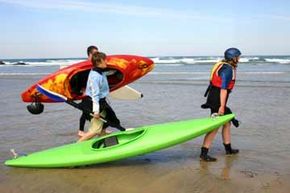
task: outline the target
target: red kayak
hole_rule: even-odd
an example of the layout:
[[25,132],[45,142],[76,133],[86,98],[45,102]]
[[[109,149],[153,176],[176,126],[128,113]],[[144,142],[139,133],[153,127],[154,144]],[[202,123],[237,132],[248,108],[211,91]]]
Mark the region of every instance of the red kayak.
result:
[[[91,61],[84,61],[79,63],[68,66],[57,71],[45,77],[34,84],[24,91],[21,95],[24,102],[32,102],[32,104],[28,105],[28,109],[31,113],[36,114],[40,114],[43,110],[43,106],[41,103],[49,103],[56,102],[42,94],[37,91],[36,87],[37,83],[47,89],[65,96],[69,99],[74,100],[78,100],[84,97],[83,93],[86,87],[87,78],[92,66]],[[149,72],[154,68],[154,64],[152,60],[148,58],[139,56],[131,55],[111,55],[106,57],[108,75],[108,79],[110,91],[113,91],[126,85],[131,83],[145,75]]]

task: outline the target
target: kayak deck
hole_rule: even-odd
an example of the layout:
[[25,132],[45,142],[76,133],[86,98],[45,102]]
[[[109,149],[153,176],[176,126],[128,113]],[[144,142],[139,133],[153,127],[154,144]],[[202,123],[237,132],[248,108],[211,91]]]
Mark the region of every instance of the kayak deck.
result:
[[234,114],[230,114],[213,118],[208,118],[196,119],[159,124],[140,127],[130,131],[116,132],[99,138],[95,138],[87,141],[65,145],[29,154],[29,155],[6,161],[4,165],[19,167],[38,167],[45,168],[66,167],[86,165],[103,163],[123,159],[156,151],[176,145],[187,141],[207,133],[219,127],[234,118]]

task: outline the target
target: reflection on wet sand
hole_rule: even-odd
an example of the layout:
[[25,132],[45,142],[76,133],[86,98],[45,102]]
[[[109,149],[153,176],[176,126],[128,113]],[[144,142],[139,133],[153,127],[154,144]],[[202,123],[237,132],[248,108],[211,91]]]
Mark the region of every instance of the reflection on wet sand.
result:
[[[219,162],[223,162],[222,166],[220,163],[218,164],[221,169],[219,167],[218,171],[220,174],[221,178],[225,180],[229,180],[231,176],[230,177],[232,167],[233,167],[235,160],[239,159],[238,158],[238,155],[235,155],[231,156],[225,156],[223,160],[221,158],[217,161]],[[210,162],[200,161],[199,163],[200,169],[202,172],[211,173],[211,166],[214,166],[218,163],[216,162]],[[215,172],[217,170],[215,166],[214,171]]]

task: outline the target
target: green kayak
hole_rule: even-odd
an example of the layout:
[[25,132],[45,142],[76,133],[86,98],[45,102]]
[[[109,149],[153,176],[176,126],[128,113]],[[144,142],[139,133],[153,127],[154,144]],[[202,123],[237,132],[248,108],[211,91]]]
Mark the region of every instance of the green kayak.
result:
[[45,150],[16,158],[5,162],[5,165],[19,167],[38,167],[44,168],[67,167],[103,163],[135,156],[155,151],[179,144],[204,134],[217,128],[230,120],[234,117],[234,113],[229,115],[221,116],[213,118],[206,118],[191,120],[180,121],[154,125],[140,127],[130,131],[116,132],[99,138],[95,138],[84,142],[70,144]]

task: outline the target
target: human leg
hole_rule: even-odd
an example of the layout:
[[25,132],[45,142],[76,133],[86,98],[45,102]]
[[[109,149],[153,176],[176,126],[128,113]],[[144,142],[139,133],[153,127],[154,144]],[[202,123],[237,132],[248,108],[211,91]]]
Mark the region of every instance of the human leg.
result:
[[[202,161],[211,162],[216,161],[217,159],[208,155],[208,152],[211,145],[218,131],[218,128],[206,134],[204,138],[203,144],[201,148],[201,151],[200,158]],[[210,108],[211,112],[211,115],[218,112],[218,106],[214,107],[212,107]]]
[[78,141],[79,142],[88,140],[92,138],[97,135],[98,135],[98,133],[90,131],[89,131],[85,133],[84,134]]
[[120,121],[117,117],[114,111],[108,103],[104,100],[104,102],[102,102],[102,106],[104,110],[106,113],[105,117],[108,122],[112,123],[110,124],[106,123],[104,124],[104,128],[109,127],[107,126],[111,126],[117,128],[118,130],[125,131],[125,128],[121,126]]
[[91,112],[92,110],[92,103],[91,98],[87,96],[83,99],[82,100],[79,104],[80,108],[84,111],[83,112],[80,118],[79,123],[79,129],[78,134],[81,138],[85,133],[84,131],[85,123],[88,119],[89,122],[91,119],[91,115],[85,112],[88,112],[86,111]]
[[86,117],[84,113],[83,113],[80,118],[79,123],[79,129],[78,134],[80,137],[84,135],[85,134],[84,129],[85,124],[86,120]]
[[[91,121],[91,125],[87,132],[77,141],[79,142],[84,141],[92,138],[97,135],[100,135],[102,130],[103,124],[103,123],[100,119],[92,118]],[[102,113],[101,114],[102,116]]]
[[212,162],[217,160],[217,159],[208,155],[208,152],[212,142],[215,137],[216,133],[217,133],[218,129],[217,129],[213,131],[206,134],[206,135],[203,142],[203,147],[202,145],[201,150],[200,159],[203,161]]
[[216,129],[206,134],[203,142],[203,147],[210,148],[212,142],[216,135],[218,131],[218,129]]
[[224,144],[228,144],[231,143],[231,123],[229,122],[225,124],[224,123],[222,130],[222,136],[223,142]]
[[227,123],[223,126],[222,133],[223,142],[225,149],[227,155],[230,155],[239,153],[239,150],[237,149],[233,149],[231,146],[231,123],[229,122]]

